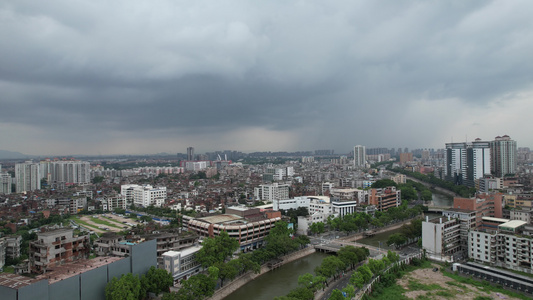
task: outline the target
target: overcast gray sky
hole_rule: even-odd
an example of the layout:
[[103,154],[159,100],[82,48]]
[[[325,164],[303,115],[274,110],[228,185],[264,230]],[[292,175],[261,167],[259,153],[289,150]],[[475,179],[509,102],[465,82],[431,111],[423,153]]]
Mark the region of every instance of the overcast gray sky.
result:
[[0,6],[0,148],[36,155],[57,154],[96,154],[186,152],[186,147],[193,146],[200,152],[227,149],[246,151],[335,149],[337,153],[345,153],[358,144],[375,147],[443,148],[446,142],[480,139],[489,140],[508,133],[521,146],[533,146],[530,115],[533,110],[533,1],[193,1],[163,0],[147,1],[117,0],[64,1],[2,0]]

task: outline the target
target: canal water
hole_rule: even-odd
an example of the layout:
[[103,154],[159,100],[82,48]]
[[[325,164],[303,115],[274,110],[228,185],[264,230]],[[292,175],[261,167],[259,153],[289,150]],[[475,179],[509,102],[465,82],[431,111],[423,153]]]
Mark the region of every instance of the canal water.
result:
[[434,205],[439,207],[444,206],[453,206],[453,197],[433,191],[432,197],[432,201]]
[[397,233],[401,232],[401,228],[397,228],[399,229],[395,229],[388,231],[376,234],[374,236],[357,240],[357,243],[363,244],[371,246],[378,247],[384,249],[389,249],[393,250],[393,248],[387,247],[386,242],[389,236],[395,233]]
[[318,252],[309,255],[302,258],[286,264],[276,269],[263,274],[254,280],[249,282],[225,298],[225,300],[240,300],[244,299],[265,300],[271,300],[276,297],[287,295],[290,291],[298,286],[298,277],[306,273],[314,274],[314,269],[322,263],[322,260],[328,255],[323,253]]

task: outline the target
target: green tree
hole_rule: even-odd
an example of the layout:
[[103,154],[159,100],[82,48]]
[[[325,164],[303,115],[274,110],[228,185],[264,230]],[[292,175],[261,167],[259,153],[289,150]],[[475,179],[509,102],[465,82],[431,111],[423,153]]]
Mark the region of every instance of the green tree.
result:
[[152,220],[152,218],[146,215],[144,215],[140,217],[140,220],[143,222],[151,222]]
[[355,289],[353,285],[348,285],[342,290],[345,294],[346,292],[346,298],[348,299],[352,299],[355,295]]
[[314,293],[310,290],[304,287],[302,287],[300,286],[290,291],[287,295],[288,299],[293,299],[310,300],[314,299]]
[[377,274],[385,268],[384,263],[380,260],[369,259],[368,266],[371,271],[373,274]]
[[260,273],[261,268],[260,264],[256,261],[255,261],[252,253],[241,253],[239,256],[238,260],[239,260],[242,267],[241,273],[249,271],[252,271],[257,274]]
[[269,235],[265,239],[266,243],[266,250],[272,253],[276,256],[284,255],[290,252],[298,249],[300,245],[297,240],[291,238],[292,230],[288,228],[288,224],[283,221],[279,221],[275,223],[275,227],[271,229]]
[[208,267],[208,275],[203,274],[199,274],[192,276],[187,280],[182,283],[182,286],[178,292],[174,292],[165,294],[162,298],[162,300],[192,300],[203,299],[212,296],[214,292],[216,286],[216,282],[219,275],[217,267]]
[[151,292],[157,294],[164,292],[169,292],[169,287],[173,285],[174,281],[172,275],[164,269],[159,269],[152,266],[146,274],[141,277],[141,284],[143,288],[146,292]]
[[416,191],[413,187],[409,185],[404,184],[399,187],[400,191],[401,189],[401,194],[402,200],[406,200],[408,201],[413,200],[417,200],[418,199],[418,195]]
[[424,201],[431,201],[432,199],[432,194],[430,190],[426,189],[421,192],[421,199]]
[[298,284],[310,290],[314,293],[315,292],[319,289],[323,287],[326,280],[323,276],[314,276],[309,273],[305,273],[307,274],[300,275],[298,278]]
[[312,223],[310,227],[311,232],[315,234],[320,233],[326,232],[325,231],[325,224],[322,222],[315,222],[317,223]]
[[352,268],[360,261],[359,257],[357,253],[357,249],[353,246],[348,245],[341,248],[337,254],[337,255],[344,263],[347,268],[348,266]]
[[321,264],[321,265],[316,268],[315,269],[315,273],[322,276],[326,278],[335,277],[338,272],[344,269],[345,266],[343,261],[338,258],[339,257],[333,256],[329,256],[325,258],[324,258]]
[[[371,186],[371,188],[383,188],[387,187],[392,186],[396,187],[397,185],[393,180],[387,179],[382,179],[374,182]],[[402,195],[403,197],[403,194]]]
[[96,176],[92,179],[92,183],[95,184],[97,184],[103,182],[105,178],[102,176]]
[[395,263],[395,262],[399,261],[399,254],[393,251],[389,250],[387,253],[387,257],[391,263]]
[[355,271],[350,278],[350,283],[354,285],[359,288],[362,288],[366,282],[364,277],[362,273],[359,271]]
[[372,278],[373,275],[370,269],[367,265],[364,265],[359,268],[358,267],[358,272],[360,272],[363,277],[365,283],[370,281],[369,280]]
[[395,233],[395,234],[390,235],[386,242],[388,246],[394,245],[397,247],[398,247],[406,243],[407,242],[407,238],[403,234],[399,233]]
[[240,262],[237,260],[232,260],[227,263],[223,262],[218,262],[214,265],[219,269],[219,278],[221,281],[221,285],[222,287],[225,279],[230,279],[230,280],[236,277],[239,272],[241,268],[240,266]]
[[335,288],[332,292],[331,296],[327,299],[332,300],[344,300],[345,298],[340,290],[336,289]]
[[203,242],[203,246],[196,255],[196,259],[202,266],[206,267],[215,265],[217,263],[222,263],[238,249],[239,243],[236,239],[230,238],[226,231],[222,231],[220,235],[213,238],[206,238]]
[[106,286],[105,290],[105,294],[106,300],[136,300],[141,299],[144,295],[142,290],[141,283],[137,275],[133,275],[132,273],[128,273],[123,275],[118,280],[115,276]]

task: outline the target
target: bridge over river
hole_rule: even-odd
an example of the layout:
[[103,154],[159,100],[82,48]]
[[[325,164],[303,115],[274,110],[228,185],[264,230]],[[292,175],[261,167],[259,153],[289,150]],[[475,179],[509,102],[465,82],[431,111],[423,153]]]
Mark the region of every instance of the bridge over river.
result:
[[328,253],[334,253],[339,252],[340,248],[348,245],[356,247],[365,247],[370,250],[371,256],[377,256],[381,254],[387,254],[388,250],[382,248],[371,246],[366,244],[358,243],[354,241],[349,241],[338,239],[336,239],[326,243],[315,245],[315,249],[318,251]]

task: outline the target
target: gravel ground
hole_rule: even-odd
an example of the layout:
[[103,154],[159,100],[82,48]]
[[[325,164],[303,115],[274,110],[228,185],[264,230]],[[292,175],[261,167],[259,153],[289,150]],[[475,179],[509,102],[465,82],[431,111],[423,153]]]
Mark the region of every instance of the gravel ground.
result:
[[[489,293],[479,290],[477,287],[467,284],[456,282],[452,279],[443,275],[440,271],[435,272],[431,269],[419,269],[407,274],[398,280],[397,283],[398,284],[408,291],[403,294],[410,299],[415,299],[419,296],[423,295],[428,297],[431,299],[451,299],[448,297],[437,295],[438,292],[452,294],[454,299],[473,299],[479,296],[485,296],[490,297],[493,299],[504,299],[513,300],[515,299],[519,300],[519,298],[512,297],[498,293],[493,292]],[[409,280],[425,285],[436,284],[443,288],[429,291],[415,290],[411,291],[409,288]],[[445,283],[454,281],[458,285],[452,285]],[[440,269],[440,265],[433,265],[436,267]]]

